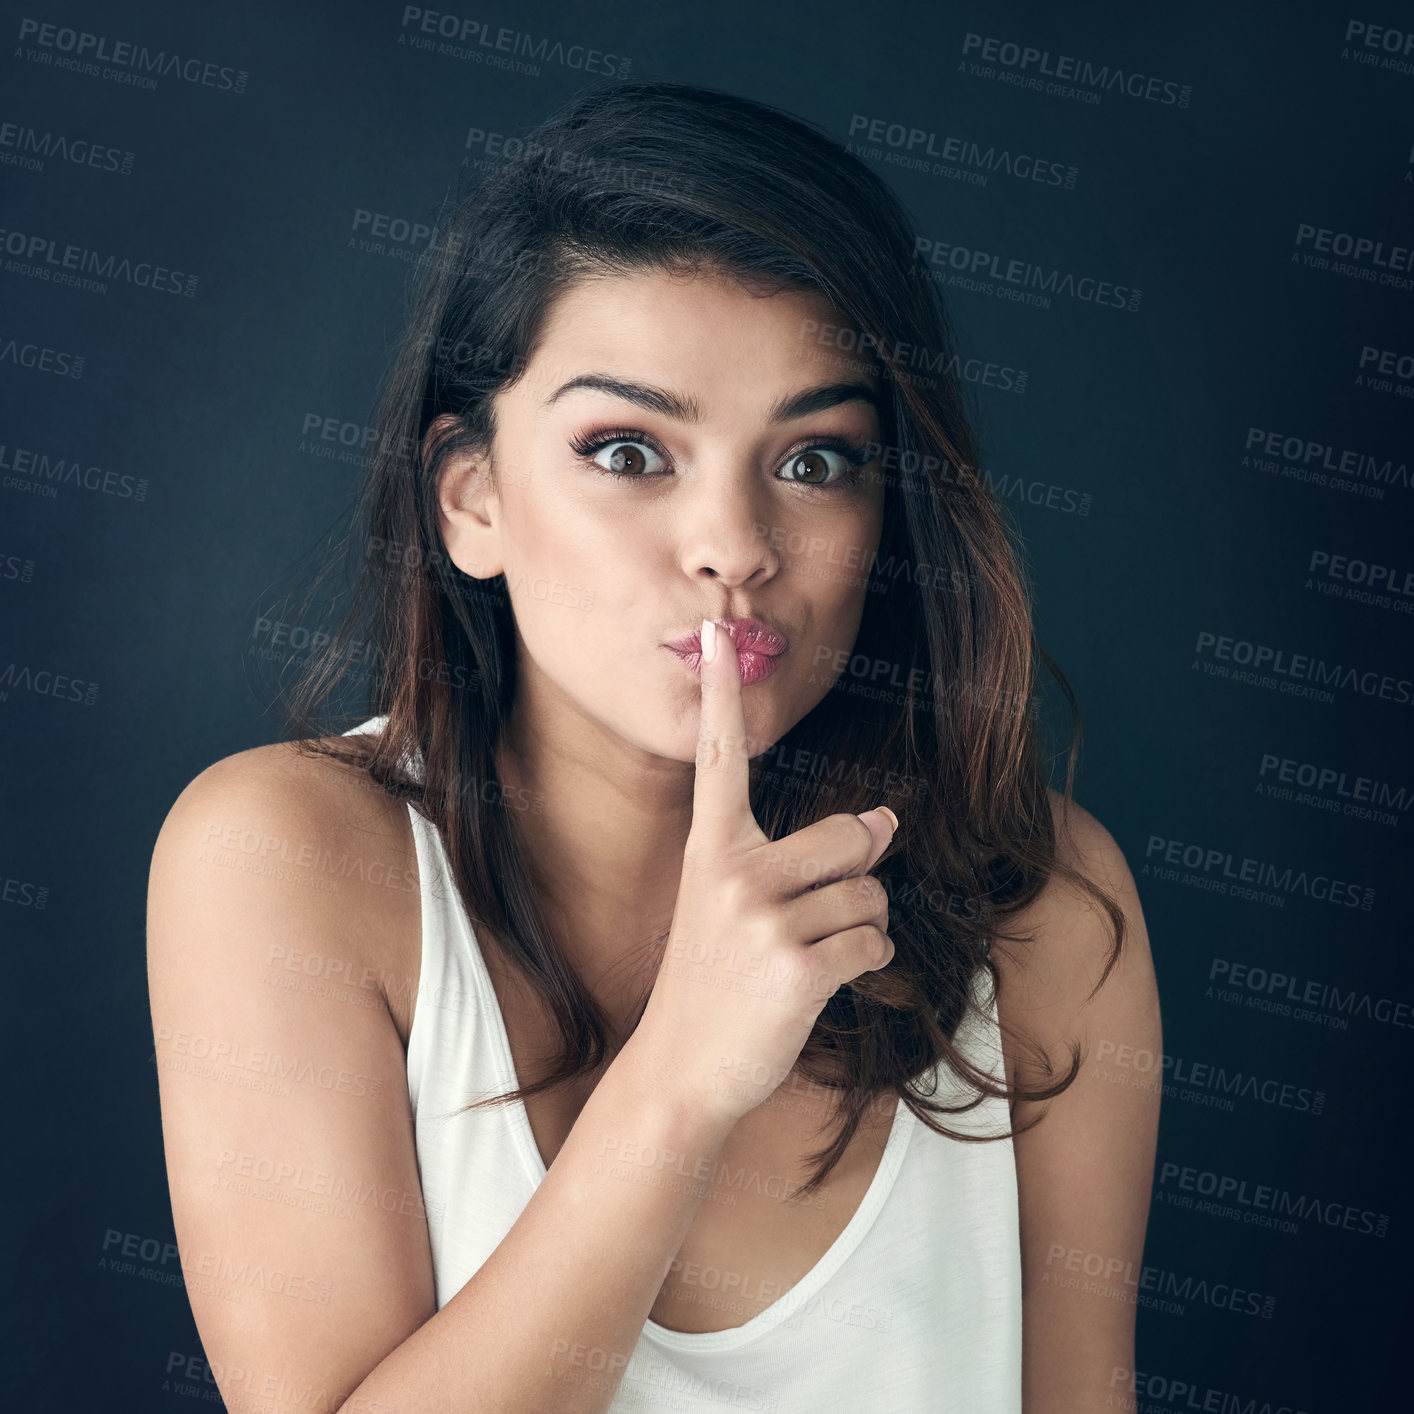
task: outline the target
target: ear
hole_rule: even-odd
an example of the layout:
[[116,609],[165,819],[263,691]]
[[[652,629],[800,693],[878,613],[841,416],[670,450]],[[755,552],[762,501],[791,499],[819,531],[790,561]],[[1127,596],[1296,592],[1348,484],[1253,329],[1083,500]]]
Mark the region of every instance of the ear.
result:
[[[461,571],[474,578],[489,579],[503,572],[499,531],[500,502],[492,480],[490,455],[480,450],[455,453],[447,457],[439,473],[436,490],[439,527],[449,558]],[[454,419],[445,414],[432,422],[423,439],[424,465],[429,461],[436,442],[445,436]]]

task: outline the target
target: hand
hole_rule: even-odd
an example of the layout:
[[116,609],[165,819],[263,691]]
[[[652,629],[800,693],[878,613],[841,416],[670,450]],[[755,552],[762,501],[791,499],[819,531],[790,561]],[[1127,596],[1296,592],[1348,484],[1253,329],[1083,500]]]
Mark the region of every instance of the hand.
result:
[[881,883],[868,874],[892,837],[896,822],[884,810],[830,816],[772,843],[760,828],[750,808],[748,751],[737,652],[726,630],[703,623],[704,645],[715,627],[716,657],[701,662],[701,703],[692,817],[671,928],[655,984],[633,1039],[653,1055],[663,1083],[726,1118],[737,1119],[764,1101],[791,1071],[823,1007],[840,985],[892,961],[887,895]]

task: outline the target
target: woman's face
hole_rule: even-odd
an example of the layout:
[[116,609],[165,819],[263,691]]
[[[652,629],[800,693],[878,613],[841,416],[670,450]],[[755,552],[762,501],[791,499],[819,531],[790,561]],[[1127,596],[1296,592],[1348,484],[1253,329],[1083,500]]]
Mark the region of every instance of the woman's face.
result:
[[[789,641],[768,675],[742,688],[751,755],[765,751],[822,699],[854,644],[867,595],[868,567],[880,540],[884,491],[873,454],[881,439],[876,380],[815,332],[840,328],[841,317],[823,297],[796,293],[756,296],[717,273],[675,277],[656,272],[581,280],[552,306],[537,352],[520,379],[496,398],[492,477],[476,457],[453,462],[441,483],[442,532],[453,562],[475,578],[505,574],[519,637],[518,711],[548,729],[565,729],[570,720],[659,757],[691,763],[696,751],[700,682],[689,661],[665,645],[698,629],[702,619],[755,618]],[[789,405],[822,388],[806,407]]]

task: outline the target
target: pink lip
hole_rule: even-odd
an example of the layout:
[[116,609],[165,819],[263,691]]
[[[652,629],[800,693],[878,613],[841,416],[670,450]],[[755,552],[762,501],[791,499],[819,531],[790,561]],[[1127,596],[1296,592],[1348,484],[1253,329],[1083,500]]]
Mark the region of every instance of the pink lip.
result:
[[[778,657],[789,649],[789,641],[757,619],[744,618],[716,622],[730,636],[737,651],[741,683],[745,687],[769,677],[775,670]],[[694,674],[700,677],[701,669],[700,627],[663,645],[676,654]]]

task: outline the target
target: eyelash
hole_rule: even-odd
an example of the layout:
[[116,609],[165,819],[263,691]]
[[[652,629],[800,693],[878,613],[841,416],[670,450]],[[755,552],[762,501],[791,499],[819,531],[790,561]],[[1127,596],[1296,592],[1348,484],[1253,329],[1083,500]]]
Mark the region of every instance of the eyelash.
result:
[[[620,427],[593,431],[571,439],[569,446],[595,471],[619,480],[650,480],[659,474],[619,472],[593,461],[593,454],[607,446],[625,442],[640,443],[649,447],[667,462],[671,460],[656,439],[637,428]],[[834,491],[858,484],[864,468],[874,459],[866,447],[853,443],[841,437],[828,435],[810,441],[790,452],[785,459],[785,465],[809,451],[820,449],[835,451],[844,457],[850,465],[845,474],[828,483],[788,482],[810,490],[825,492]]]

